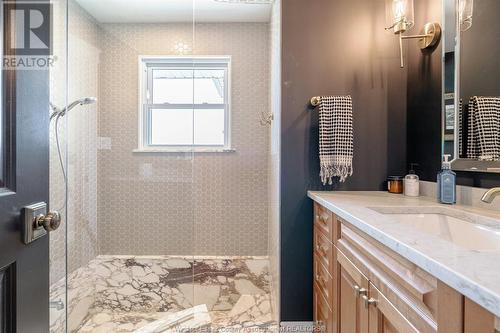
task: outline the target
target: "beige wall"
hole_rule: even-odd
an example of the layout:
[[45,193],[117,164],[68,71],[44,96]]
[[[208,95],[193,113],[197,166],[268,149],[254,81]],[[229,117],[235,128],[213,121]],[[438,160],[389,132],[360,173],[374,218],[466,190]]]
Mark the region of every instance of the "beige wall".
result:
[[[239,24],[223,24],[182,24],[101,24],[100,44],[103,50],[100,77],[100,93],[99,134],[108,145],[99,151],[98,187],[98,225],[100,254],[237,255],[267,255],[268,237],[268,177],[269,137],[268,128],[259,125],[259,113],[269,110],[269,25],[253,23]],[[175,154],[143,154],[131,152],[137,147],[138,115],[138,55],[171,55],[192,53],[200,55],[232,55],[232,99],[231,112],[233,153]]]

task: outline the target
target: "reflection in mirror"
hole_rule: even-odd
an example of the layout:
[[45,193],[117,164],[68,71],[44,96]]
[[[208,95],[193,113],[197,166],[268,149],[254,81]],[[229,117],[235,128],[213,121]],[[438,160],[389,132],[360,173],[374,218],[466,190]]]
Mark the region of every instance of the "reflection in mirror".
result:
[[[451,155],[452,159],[456,156],[454,155],[455,137],[455,49],[456,33],[455,29],[448,29],[444,28],[444,42],[444,85],[443,89],[444,93],[444,114],[443,118],[444,130],[444,134],[443,155]],[[455,0],[444,0],[445,11],[444,22],[445,27],[449,27],[454,27],[456,21]]]
[[498,81],[500,74],[500,46],[498,42],[500,35],[500,22],[497,17],[500,10],[500,0],[483,0],[479,1],[467,0],[445,0],[445,47],[444,62],[443,145],[443,154],[453,154],[454,158],[453,168],[459,170],[494,172],[500,172],[500,88]]
[[[3,146],[4,148],[3,128],[4,108],[5,110],[4,91],[5,87],[4,82],[4,71],[3,68],[0,72],[0,178],[1,176],[0,183],[0,188],[5,188],[4,165]],[[4,25],[7,23],[2,21],[3,22],[0,26],[0,60],[3,65],[4,59],[4,51],[3,47],[4,43]],[[3,18],[3,13],[0,8],[0,14]]]
[[[498,161],[500,157],[500,87],[497,82],[500,75],[500,46],[498,42],[500,34],[500,24],[497,16],[500,11],[500,2],[496,0],[482,0],[473,2],[474,12],[474,24],[471,17],[469,23],[465,25],[461,22],[460,41],[460,102],[462,106],[460,114],[460,137],[459,152],[461,158],[477,159],[488,161]],[[471,8],[464,5],[459,9]],[[468,2],[472,5],[472,0]]]

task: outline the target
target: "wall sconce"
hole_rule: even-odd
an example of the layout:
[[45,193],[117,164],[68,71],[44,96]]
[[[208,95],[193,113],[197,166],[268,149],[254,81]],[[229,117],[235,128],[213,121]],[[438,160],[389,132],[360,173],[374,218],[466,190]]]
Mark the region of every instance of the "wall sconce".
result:
[[473,10],[473,0],[459,0],[459,17],[460,29],[462,32],[467,30],[472,26]]
[[431,48],[432,47],[439,42],[441,35],[441,28],[439,23],[426,23],[421,31],[419,35],[403,35],[403,33],[412,28],[414,24],[414,9],[413,0],[386,0],[386,18],[387,26],[386,30],[393,30],[395,34],[399,35],[400,61],[402,69],[404,66],[403,49],[403,45],[402,41],[405,39],[418,39],[418,43],[421,49]]

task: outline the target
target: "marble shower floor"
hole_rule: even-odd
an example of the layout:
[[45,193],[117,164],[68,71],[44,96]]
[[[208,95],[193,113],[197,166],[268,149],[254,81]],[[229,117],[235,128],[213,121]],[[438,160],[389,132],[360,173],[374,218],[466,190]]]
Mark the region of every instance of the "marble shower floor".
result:
[[[88,264],[86,273],[79,272],[74,277],[70,276],[68,294],[70,299],[68,324],[70,332],[115,333],[139,332],[143,333],[172,332],[172,330],[150,330],[149,327],[175,314],[198,305],[205,306],[210,319],[208,325],[192,328],[205,332],[261,332],[276,331],[271,308],[269,262],[265,257],[187,257],[157,256],[153,257],[135,256],[100,256]],[[89,292],[90,285],[94,290]]]

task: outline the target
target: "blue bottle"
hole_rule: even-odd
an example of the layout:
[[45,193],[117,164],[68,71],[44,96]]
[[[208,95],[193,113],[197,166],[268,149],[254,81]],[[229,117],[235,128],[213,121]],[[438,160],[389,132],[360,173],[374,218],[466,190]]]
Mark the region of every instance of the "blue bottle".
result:
[[451,170],[451,163],[449,159],[452,155],[444,155],[444,160],[442,164],[442,171],[438,174],[437,178],[438,194],[438,199],[441,203],[446,204],[456,204],[456,173]]

